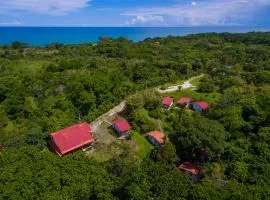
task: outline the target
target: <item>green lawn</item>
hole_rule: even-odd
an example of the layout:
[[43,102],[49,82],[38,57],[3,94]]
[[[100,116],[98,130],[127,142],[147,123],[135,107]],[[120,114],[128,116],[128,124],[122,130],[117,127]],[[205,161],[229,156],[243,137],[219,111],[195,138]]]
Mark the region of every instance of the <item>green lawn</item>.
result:
[[170,94],[170,96],[174,98],[176,102],[177,101],[182,97],[190,97],[195,100],[202,100],[207,102],[211,104],[212,103],[216,103],[218,100],[220,96],[220,93],[215,92],[211,93],[200,93],[189,89],[187,90],[183,90],[176,92]]
[[136,155],[143,159],[144,158],[148,155],[153,147],[146,139],[145,137],[137,132],[134,132],[133,135],[136,141],[136,145],[137,144],[139,149],[138,150],[136,153]]
[[14,70],[20,71],[24,71],[35,72],[39,70],[43,67],[52,62],[45,60],[28,60],[20,59],[22,60],[17,60],[17,61],[10,64],[10,67]]
[[199,87],[200,81],[202,77],[199,78],[197,78],[193,80],[190,82],[192,85],[197,87],[198,85]]

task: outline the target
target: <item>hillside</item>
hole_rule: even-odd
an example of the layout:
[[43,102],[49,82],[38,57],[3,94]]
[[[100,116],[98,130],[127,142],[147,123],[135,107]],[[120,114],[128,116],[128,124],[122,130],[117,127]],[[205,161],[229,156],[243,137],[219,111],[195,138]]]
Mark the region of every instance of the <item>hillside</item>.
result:
[[[59,44],[51,44],[44,47],[31,46],[16,42],[9,46],[0,46],[0,199],[173,199],[270,199],[270,45],[270,33],[222,34],[211,33],[185,36],[148,39],[137,43],[121,38],[115,39],[103,38],[96,44],[65,45]],[[85,121],[93,124],[96,119],[125,100],[125,105],[122,111],[102,116],[102,123],[94,130],[94,135],[98,141],[91,152],[76,151],[60,158],[47,147],[50,133],[79,122]],[[132,127],[127,140],[118,140],[110,125],[115,118],[126,118]],[[190,176],[178,169],[179,165],[188,162],[192,163],[201,169],[198,180],[193,182]],[[151,145],[147,133],[155,130],[164,132],[166,140],[164,145]],[[206,102],[209,106],[205,111],[196,112],[195,102]],[[162,104],[163,97],[171,97],[175,102],[166,110]],[[180,106],[175,103],[183,97],[190,98],[188,105]],[[191,77],[198,77],[188,82]]]

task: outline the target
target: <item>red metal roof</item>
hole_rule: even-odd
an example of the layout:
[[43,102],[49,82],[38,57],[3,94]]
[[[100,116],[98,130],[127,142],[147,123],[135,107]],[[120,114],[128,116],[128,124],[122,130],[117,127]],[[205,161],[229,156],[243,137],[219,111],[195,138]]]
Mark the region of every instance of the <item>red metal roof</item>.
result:
[[127,131],[131,129],[131,127],[129,123],[124,119],[117,119],[112,122],[114,125],[115,126],[119,129],[121,133],[127,132]]
[[147,135],[151,136],[157,140],[160,144],[164,144],[165,136],[165,134],[159,131],[151,131],[153,132],[149,132]]
[[168,106],[172,104],[173,102],[173,98],[169,97],[164,97],[162,101],[163,105],[168,105]]
[[84,123],[76,124],[58,131],[50,134],[56,146],[59,150],[61,155],[65,154],[83,146],[90,143],[94,141],[94,138],[91,132],[91,129],[89,125],[85,122]]
[[201,101],[197,101],[192,103],[195,104],[199,106],[202,110],[206,110],[209,106],[207,102]]
[[177,103],[178,104],[188,104],[190,102],[191,98],[187,97],[183,97],[179,99]]
[[202,168],[200,166],[192,164],[191,162],[185,162],[183,163],[179,166],[179,170],[180,169],[183,171],[191,173],[192,175],[196,175],[200,174]]

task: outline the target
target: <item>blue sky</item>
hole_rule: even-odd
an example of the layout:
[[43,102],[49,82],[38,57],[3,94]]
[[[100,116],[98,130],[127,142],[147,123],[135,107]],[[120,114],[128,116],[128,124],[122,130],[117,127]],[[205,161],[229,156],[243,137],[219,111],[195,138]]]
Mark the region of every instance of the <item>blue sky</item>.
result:
[[149,26],[232,26],[236,25],[243,26],[270,26],[270,0],[186,0],[0,0],[0,26],[92,26]]

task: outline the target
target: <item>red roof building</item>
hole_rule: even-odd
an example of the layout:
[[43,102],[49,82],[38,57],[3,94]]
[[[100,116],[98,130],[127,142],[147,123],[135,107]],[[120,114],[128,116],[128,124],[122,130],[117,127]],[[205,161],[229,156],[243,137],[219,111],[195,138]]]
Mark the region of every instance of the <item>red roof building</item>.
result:
[[179,169],[185,172],[187,172],[192,175],[199,175],[201,171],[201,167],[193,164],[190,162],[186,162],[182,163],[179,167]]
[[190,102],[191,98],[185,97],[180,98],[177,102],[177,104],[184,105],[186,105]]
[[174,100],[172,99],[174,98],[168,97],[164,97],[162,101],[163,106],[167,107],[168,108],[172,106]]
[[201,167],[190,162],[185,162],[181,164],[178,168],[182,171],[190,175],[191,176],[193,181],[197,181],[199,178],[200,173],[202,169]]
[[85,122],[84,123],[76,124],[53,133],[51,133],[51,139],[50,143],[53,148],[58,155],[62,156],[75,150],[84,146],[91,144],[94,140],[94,138],[91,132],[91,129],[89,125]]
[[153,131],[151,132],[150,132],[147,134],[149,138],[149,139],[153,144],[157,145],[161,145],[165,143],[165,134],[159,131]]
[[209,107],[208,103],[203,101],[196,101],[192,103],[193,109],[200,112],[207,110]]
[[124,119],[117,119],[112,122],[112,126],[117,132],[119,137],[120,137],[126,134],[131,128],[130,124]]

